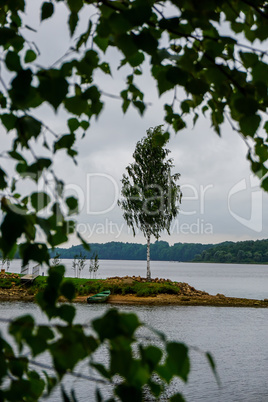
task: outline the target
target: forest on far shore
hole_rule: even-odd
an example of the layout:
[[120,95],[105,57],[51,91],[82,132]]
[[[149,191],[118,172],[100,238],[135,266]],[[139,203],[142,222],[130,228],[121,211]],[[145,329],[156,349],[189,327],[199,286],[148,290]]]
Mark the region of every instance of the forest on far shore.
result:
[[[233,263],[268,263],[268,239],[264,240],[233,242],[225,242],[218,244],[182,243],[176,243],[171,246],[168,242],[162,241],[157,241],[151,245],[151,260],[165,261],[198,262]],[[71,259],[77,256],[82,255],[89,259],[97,254],[99,259],[122,260],[146,260],[146,244],[115,242],[109,242],[107,243],[94,243],[90,244],[90,251],[86,251],[82,245],[74,246],[70,248],[56,248],[50,252],[52,258],[57,254],[63,259]]]

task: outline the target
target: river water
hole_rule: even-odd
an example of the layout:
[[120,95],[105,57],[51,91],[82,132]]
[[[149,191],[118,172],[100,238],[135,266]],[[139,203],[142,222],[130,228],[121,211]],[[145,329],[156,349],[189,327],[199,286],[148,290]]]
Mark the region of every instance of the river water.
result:
[[[187,401],[207,401],[212,402],[223,401],[268,402],[268,387],[267,383],[268,367],[268,309],[188,306],[120,306],[121,311],[134,312],[138,315],[141,321],[166,333],[170,340],[182,341],[195,348],[191,349],[191,373],[187,384],[175,384],[183,393]],[[268,298],[268,266],[256,265],[195,264],[187,263],[152,262],[152,276],[169,278],[173,280],[184,281],[197,288],[213,294],[222,293],[228,296],[244,297],[260,299]],[[144,261],[107,261],[100,261],[98,277],[133,275],[145,276],[146,265]],[[1,317],[11,318],[26,313],[33,314],[39,323],[45,321],[45,317],[34,303],[18,303],[1,302]],[[93,382],[78,380],[69,375],[65,382],[67,389],[74,387],[79,401],[94,401],[94,390],[97,385]],[[102,314],[109,309],[109,305],[90,305],[77,304],[77,322],[88,323],[94,318]],[[206,360],[201,351],[209,351],[213,354],[221,381],[221,387],[218,386]],[[72,261],[66,259],[67,265],[66,275],[75,276],[71,267]],[[55,391],[48,400],[55,402],[60,400],[59,389]],[[88,367],[85,362],[79,370],[89,375]],[[88,268],[81,272],[81,277],[89,277]],[[19,272],[19,262],[16,266],[11,266],[10,271]],[[100,357],[105,360],[105,354]],[[105,386],[100,388],[105,391]]]

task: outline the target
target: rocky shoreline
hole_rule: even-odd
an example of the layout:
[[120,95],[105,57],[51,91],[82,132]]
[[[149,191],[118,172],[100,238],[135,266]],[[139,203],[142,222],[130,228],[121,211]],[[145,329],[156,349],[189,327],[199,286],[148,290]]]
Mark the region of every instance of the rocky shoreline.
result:
[[[172,282],[170,279],[156,278],[151,280],[151,283],[169,284],[167,283],[175,284],[180,290],[179,294],[172,294],[162,293],[152,296],[140,297],[134,294],[112,294],[107,301],[108,304],[117,305],[123,304],[126,305],[144,305],[165,306],[169,305],[194,306],[236,307],[243,307],[268,308],[268,299],[261,300],[229,297],[224,296],[223,294],[211,295],[206,292],[198,290],[186,283],[178,282]],[[22,286],[16,286],[15,281],[19,275],[14,274],[14,281],[11,288],[0,288],[0,301],[7,301],[11,302],[16,301],[23,301],[27,302],[35,300],[35,295],[29,292],[29,288]],[[113,284],[128,285],[138,282],[146,282],[146,278],[125,276],[127,277],[114,277],[103,280],[107,284],[112,286]],[[90,294],[82,296],[77,296],[74,300],[75,303],[87,303],[87,298]]]

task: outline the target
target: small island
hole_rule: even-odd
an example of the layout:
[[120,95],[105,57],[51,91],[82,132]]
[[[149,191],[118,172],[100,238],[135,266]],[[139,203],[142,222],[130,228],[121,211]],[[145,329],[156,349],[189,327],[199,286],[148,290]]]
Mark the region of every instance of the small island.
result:
[[[162,306],[166,305],[199,306],[238,307],[255,307],[268,308],[268,299],[261,300],[231,297],[227,297],[221,294],[211,295],[204,291],[198,290],[186,283],[172,281],[168,279],[158,278],[152,279],[149,283],[146,278],[131,276],[113,277],[105,279],[95,279],[65,278],[66,281],[72,281],[76,289],[76,296],[74,302],[87,303],[87,297],[104,290],[111,290],[111,295],[107,302],[114,305],[126,304],[131,305],[153,305]],[[46,286],[46,276],[39,277],[32,283],[25,284],[21,283],[21,275],[12,273],[2,273],[0,275],[0,301],[30,301],[34,302],[36,294]],[[66,301],[62,298],[61,301]]]

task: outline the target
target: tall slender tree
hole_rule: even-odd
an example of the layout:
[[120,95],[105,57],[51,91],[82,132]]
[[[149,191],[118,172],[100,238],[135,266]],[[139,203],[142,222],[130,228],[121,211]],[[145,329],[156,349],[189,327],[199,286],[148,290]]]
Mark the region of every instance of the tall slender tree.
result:
[[178,205],[181,201],[182,194],[180,188],[176,183],[180,176],[178,173],[171,175],[171,170],[174,166],[173,159],[167,158],[170,151],[164,147],[168,140],[168,136],[162,132],[162,126],[158,126],[147,131],[147,136],[137,143],[133,156],[134,160],[126,169],[127,173],[123,175],[122,182],[122,198],[118,203],[124,212],[123,215],[128,225],[132,228],[135,237],[136,228],[142,231],[147,241],[147,280],[151,281],[150,258],[150,244],[152,235],[158,239],[161,231],[165,230],[169,233],[171,222],[177,215],[179,210]]

